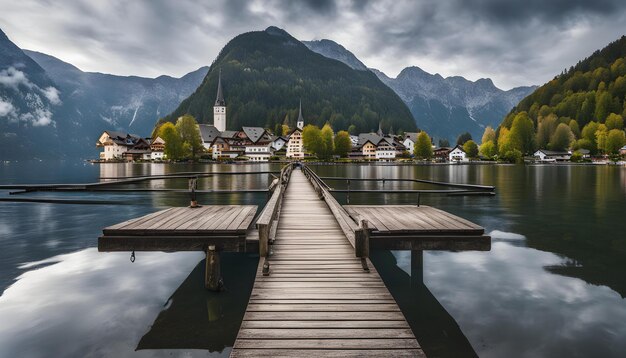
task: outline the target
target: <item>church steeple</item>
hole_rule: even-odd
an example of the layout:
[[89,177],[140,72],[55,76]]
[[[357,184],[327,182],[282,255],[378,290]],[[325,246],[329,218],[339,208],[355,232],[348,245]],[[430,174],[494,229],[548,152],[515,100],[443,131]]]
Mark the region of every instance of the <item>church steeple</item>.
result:
[[302,110],[301,99],[300,101],[299,110],[299,114],[296,126],[298,129],[302,130],[304,126],[304,119],[302,115]]
[[221,82],[221,68],[219,72],[218,83],[217,95],[216,97],[215,106],[225,106],[225,101],[223,95],[222,87]]
[[217,130],[221,132],[226,131],[226,106],[223,94],[221,82],[221,68],[220,70],[218,79],[218,83],[217,94],[216,99],[214,107],[214,125]]
[[379,121],[379,127],[377,133],[378,135],[382,137],[383,135],[384,137],[384,134],[382,130],[381,124]]

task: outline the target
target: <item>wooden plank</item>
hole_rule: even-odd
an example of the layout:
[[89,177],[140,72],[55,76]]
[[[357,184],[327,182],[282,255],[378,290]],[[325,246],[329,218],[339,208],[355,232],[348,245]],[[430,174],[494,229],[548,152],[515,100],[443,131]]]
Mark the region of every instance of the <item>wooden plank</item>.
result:
[[261,357],[291,358],[298,357],[314,357],[337,358],[344,358],[393,357],[403,358],[408,357],[426,357],[421,349],[372,349],[366,350],[354,349],[346,350],[336,349],[334,350],[320,349],[239,349],[232,352],[230,356],[234,358]]
[[295,329],[302,328],[374,328],[410,328],[406,321],[402,320],[390,321],[371,321],[367,320],[351,321],[296,321],[290,320],[292,321],[243,321],[241,328],[246,328],[250,329],[257,328],[268,328],[272,329],[289,328]]
[[374,304],[367,303],[363,304],[249,304],[247,308],[247,312],[283,312],[331,312],[335,311],[348,312],[385,312],[400,311],[398,307],[395,303],[391,304]]
[[357,339],[361,340],[368,339],[377,339],[392,338],[396,339],[407,338],[413,338],[413,334],[411,330],[406,328],[376,328],[362,329],[358,328],[350,329],[314,328],[298,329],[282,329],[280,328],[272,329],[242,328],[239,332],[239,339],[256,339],[260,340],[269,339],[326,339]]
[[420,348],[414,337],[410,338],[396,339],[237,339],[234,345],[233,349],[244,348],[254,348],[273,349],[292,348],[311,349],[315,348],[322,349],[414,349]]
[[[281,321],[288,320],[299,320],[322,321],[330,320],[347,321],[355,320],[359,321],[365,319],[361,315],[356,315],[352,312],[246,312],[244,316],[244,320],[249,321],[257,320],[258,321],[270,321],[277,320]],[[401,312],[372,312],[367,314],[367,320],[377,321],[380,320],[405,320]]]

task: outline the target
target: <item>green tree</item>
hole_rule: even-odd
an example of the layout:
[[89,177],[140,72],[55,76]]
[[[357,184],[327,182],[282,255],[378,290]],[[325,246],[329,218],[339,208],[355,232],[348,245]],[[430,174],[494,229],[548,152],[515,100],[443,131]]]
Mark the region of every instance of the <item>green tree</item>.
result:
[[466,153],[469,158],[476,158],[478,154],[478,147],[476,143],[472,140],[467,140],[463,145],[463,149]]
[[302,135],[303,139],[303,145],[306,150],[310,153],[314,153],[317,157],[319,154],[324,152],[324,143],[321,134],[321,130],[316,125],[309,124],[304,127]]
[[354,135],[356,135],[357,131],[356,126],[353,124],[351,124],[348,128],[348,130],[349,134]]
[[615,154],[619,152],[619,149],[623,147],[626,143],[626,139],[625,132],[620,129],[611,129],[608,133],[606,140],[606,152],[609,154]]
[[557,118],[555,114],[551,114],[545,117],[541,117],[538,119],[538,123],[536,137],[536,143],[538,148],[546,148],[557,126]]
[[472,140],[472,137],[470,133],[468,132],[466,132],[458,136],[456,144],[458,145],[462,145],[469,140]]
[[533,152],[534,148],[534,125],[526,112],[520,112],[515,117],[511,126],[510,137],[511,144],[514,149],[518,149],[523,154],[529,154]]
[[449,147],[450,145],[449,141],[447,140],[449,139],[439,139],[438,142],[438,146],[441,147]]
[[494,143],[495,143],[496,139],[496,134],[494,130],[491,126],[487,126],[485,129],[485,130],[482,137],[481,144],[482,144],[486,143],[490,141]]
[[334,139],[335,154],[341,157],[347,157],[351,149],[351,141],[349,133],[346,131],[339,131]]
[[489,159],[492,159],[497,153],[496,146],[493,141],[489,140],[490,141],[485,142],[480,145],[480,153],[485,157]]
[[607,143],[608,131],[606,125],[602,124],[599,124],[595,133],[595,138],[598,150],[601,153],[606,153],[607,147]]
[[590,143],[591,148],[581,147],[582,148],[588,149],[593,153],[597,153],[597,144],[596,137],[595,133],[597,132],[599,125],[596,121],[591,121],[584,126],[581,132],[581,139],[585,139],[585,143]]
[[612,98],[610,93],[606,91],[599,91],[597,95],[595,112],[594,115],[597,120],[601,123],[603,123],[610,112],[612,104]]
[[502,155],[514,149],[512,146],[510,139],[510,131],[505,127],[501,127],[499,132],[497,144],[499,154]]
[[188,149],[185,154],[189,153],[194,160],[197,154],[201,153],[204,149],[202,142],[198,125],[194,117],[190,115],[185,115],[178,118],[176,124],[176,128],[182,140],[183,144],[186,144],[185,148],[189,148]]
[[326,123],[321,131],[321,138],[323,142],[322,148],[322,152],[317,155],[321,159],[327,160],[331,158],[334,152],[334,140],[333,142],[334,134],[332,128],[329,123]]
[[624,126],[624,121],[621,115],[615,114],[616,113],[613,113],[609,114],[605,122],[605,126],[606,125],[608,130],[615,129],[619,129],[621,130]]
[[283,128],[282,124],[278,123],[275,126],[274,131],[274,135],[279,137],[284,135],[283,132]]
[[159,135],[165,142],[164,155],[170,160],[177,160],[181,158],[183,154],[183,145],[182,140],[175,125],[170,122],[167,122],[160,126]]
[[570,128],[575,137],[576,138],[580,138],[581,134],[579,125],[577,121],[575,120],[570,120],[569,125]]
[[421,131],[418,135],[414,147],[414,154],[416,158],[421,159],[428,159],[432,157],[433,153],[431,139],[425,131]]
[[574,136],[569,126],[561,122],[557,127],[550,141],[549,146],[551,150],[563,151],[569,148],[570,144],[574,139]]

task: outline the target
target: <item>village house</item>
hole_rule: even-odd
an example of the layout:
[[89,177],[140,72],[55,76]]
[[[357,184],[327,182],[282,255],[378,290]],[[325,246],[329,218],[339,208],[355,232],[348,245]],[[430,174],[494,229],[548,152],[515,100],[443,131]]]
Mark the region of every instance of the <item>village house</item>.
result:
[[469,159],[466,154],[461,145],[457,145],[449,152],[448,156],[448,160],[451,162],[467,162],[470,160]]
[[[141,137],[123,132],[115,131],[104,131],[96,143],[96,147],[104,149],[99,156],[100,160],[118,160],[130,158],[143,159],[143,155],[147,153],[149,160],[150,148],[149,140]],[[126,153],[130,151],[127,155]]]
[[413,155],[414,151],[414,147],[417,140],[417,137],[418,133],[408,132],[406,133],[405,134],[405,138],[403,142],[403,144],[411,155]]
[[535,159],[544,162],[568,161],[569,161],[571,157],[571,153],[567,151],[555,151],[543,149],[539,149],[533,155]]
[[288,136],[286,155],[287,158],[301,159],[305,156],[302,136],[302,132],[304,127],[304,119],[302,115],[302,107],[300,102],[299,110],[299,114],[296,127]]
[[449,155],[453,148],[449,147],[438,147],[433,150],[433,155],[436,161],[440,162],[444,162],[449,160]]
[[150,144],[150,148],[151,152],[150,159],[153,160],[163,160],[164,156],[165,142],[161,137],[158,136],[152,140]]

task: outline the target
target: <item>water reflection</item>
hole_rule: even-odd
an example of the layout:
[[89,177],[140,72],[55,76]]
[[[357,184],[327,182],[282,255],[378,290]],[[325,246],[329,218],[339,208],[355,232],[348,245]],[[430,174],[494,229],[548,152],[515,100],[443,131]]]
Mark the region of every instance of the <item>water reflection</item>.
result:
[[[135,263],[130,263],[128,253],[98,253],[95,247],[69,254],[60,255],[45,261],[49,266],[41,267],[41,261],[21,266],[30,270],[22,274],[12,286],[6,289],[0,299],[0,357],[75,357],[96,356],[117,357],[128,356],[133,353],[142,335],[162,309],[165,302],[203,256],[201,253],[139,253]],[[164,351],[140,352],[135,355],[155,357],[169,356],[172,352]],[[187,356],[207,356],[206,351],[190,351]]]
[[[546,266],[562,265],[566,260],[554,254],[497,241],[492,244],[492,252],[426,253],[424,259],[424,282],[437,299],[454,318],[481,357],[620,357],[626,350],[626,305],[620,295],[605,286],[596,286],[579,279],[558,276],[544,270]],[[406,272],[410,272],[410,254],[406,252],[394,252],[400,268]]]
[[255,275],[259,257],[248,257],[244,254],[222,253],[222,272],[225,284],[226,290],[218,293],[206,290],[204,286],[204,276],[205,260],[201,261],[168,300],[167,308],[160,313],[147,333],[142,337],[137,346],[137,350],[152,349],[202,349],[214,352],[221,352],[232,346],[236,338],[247,305]]

